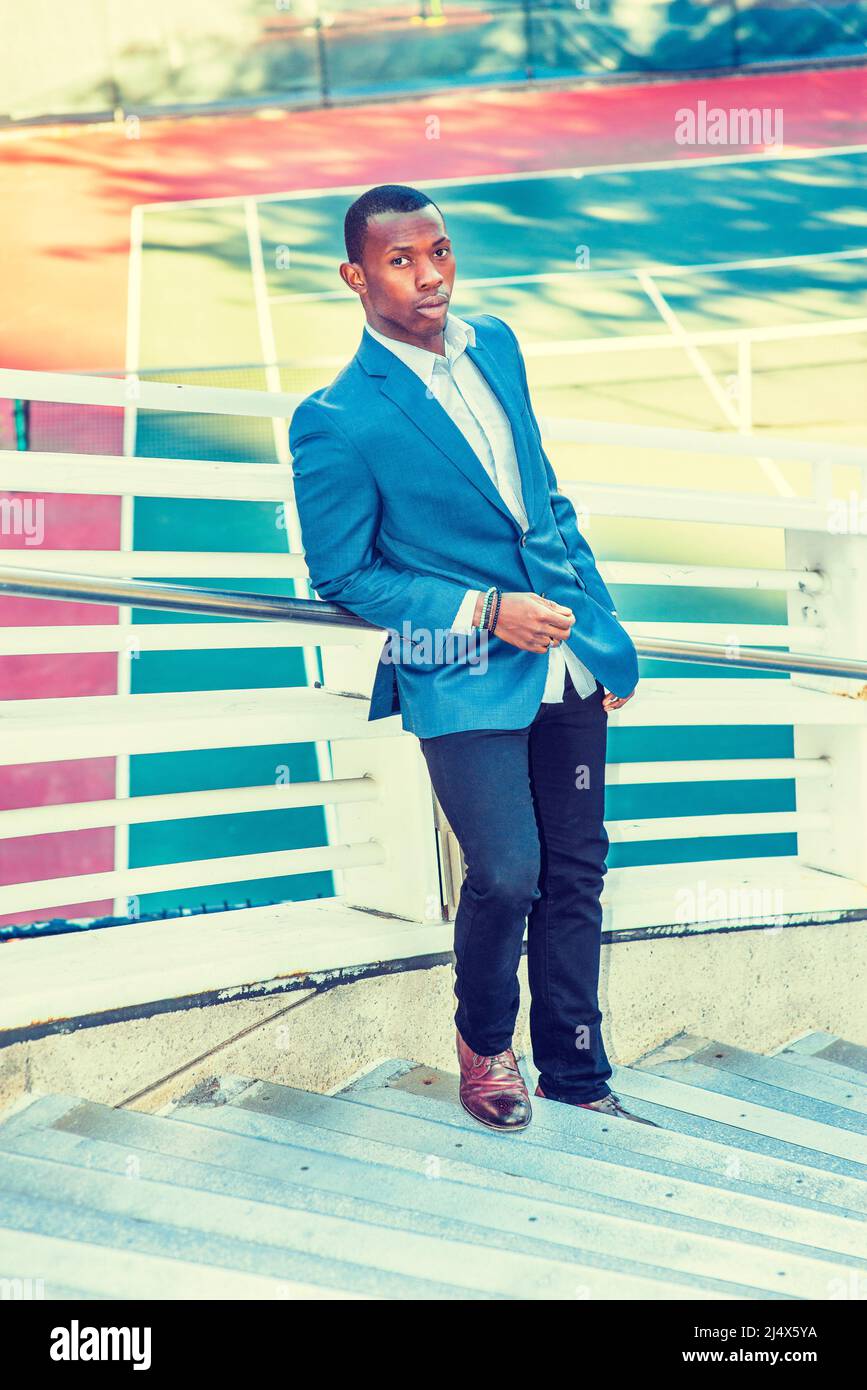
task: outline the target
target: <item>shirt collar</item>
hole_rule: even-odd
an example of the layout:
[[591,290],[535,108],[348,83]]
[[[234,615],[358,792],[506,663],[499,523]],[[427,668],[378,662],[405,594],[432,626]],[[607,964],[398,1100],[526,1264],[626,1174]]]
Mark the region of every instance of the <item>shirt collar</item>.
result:
[[365,331],[402,361],[429,387],[437,366],[450,370],[452,365],[468,345],[475,346],[476,336],[474,326],[449,311],[444,329],[445,354],[441,355],[384,335],[365,323]]

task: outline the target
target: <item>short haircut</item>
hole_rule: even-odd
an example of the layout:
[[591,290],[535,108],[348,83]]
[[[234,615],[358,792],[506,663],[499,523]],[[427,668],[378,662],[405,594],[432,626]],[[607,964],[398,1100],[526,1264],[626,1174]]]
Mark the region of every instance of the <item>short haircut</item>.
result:
[[369,217],[388,212],[411,212],[430,205],[442,212],[432,199],[422,192],[409,186],[388,184],[371,188],[357,199],[346,212],[344,223],[344,237],[347,257],[350,262],[360,263],[363,255]]

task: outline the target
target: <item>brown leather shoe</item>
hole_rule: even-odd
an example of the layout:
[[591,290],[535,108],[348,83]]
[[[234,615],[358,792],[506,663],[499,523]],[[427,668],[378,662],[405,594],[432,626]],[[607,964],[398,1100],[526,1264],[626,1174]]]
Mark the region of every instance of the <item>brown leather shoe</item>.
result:
[[[572,1101],[563,1102],[586,1108],[611,1116],[623,1118],[655,1127],[660,1127],[656,1122],[639,1116],[625,1109],[616,1095],[612,1092],[599,1100],[587,1103]],[[544,1098],[544,1093],[538,1084],[535,1094]]]
[[486,1126],[502,1130],[514,1130],[526,1128],[532,1120],[532,1110],[526,1086],[520,1073],[513,1049],[509,1048],[493,1056],[482,1056],[469,1048],[456,1028],[457,1052],[460,1070],[459,1096],[463,1109]]

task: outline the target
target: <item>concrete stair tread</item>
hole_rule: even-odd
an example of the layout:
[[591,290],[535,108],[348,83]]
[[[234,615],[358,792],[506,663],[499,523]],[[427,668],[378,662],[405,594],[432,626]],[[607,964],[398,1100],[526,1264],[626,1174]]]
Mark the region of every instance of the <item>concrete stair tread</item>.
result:
[[[803,1075],[796,1089],[799,1078],[796,1069],[787,1069],[784,1062],[773,1059],[748,1060],[750,1054],[741,1054],[744,1059],[730,1058],[712,1045],[687,1057],[671,1058],[652,1056],[641,1060],[636,1069],[663,1077],[670,1077],[709,1092],[752,1103],[762,1107],[863,1136],[867,1135],[867,1098],[832,1081]],[[867,1164],[867,1144],[864,1145],[864,1160]]]
[[[711,1140],[732,1149],[784,1159],[803,1167],[854,1178],[862,1185],[867,1176],[867,1152],[859,1134],[734,1097],[727,1096],[634,1067],[614,1067],[610,1085],[629,1110],[658,1122],[662,1131],[612,1119],[607,1122],[606,1143],[644,1153],[665,1153],[673,1135]],[[534,1097],[534,1105],[552,1107],[551,1123],[557,1131],[593,1137],[600,1117],[591,1112]],[[406,1077],[391,1085],[356,1089],[347,1093],[369,1105],[398,1109],[397,1092],[407,1092]],[[450,1073],[439,1073],[450,1105],[441,1117],[444,1122],[466,1128],[476,1124],[459,1106],[456,1075],[449,1084]],[[526,1077],[532,1094],[535,1084],[535,1071],[529,1068]]]
[[[91,1298],[96,1299],[135,1298],[164,1300],[189,1297],[192,1288],[196,1297],[238,1300],[286,1298],[348,1298],[354,1295],[292,1280],[264,1276],[244,1271],[95,1243],[85,1243],[27,1230],[5,1228],[0,1229],[0,1269],[16,1270],[16,1279],[27,1281],[43,1280],[45,1299]],[[45,1280],[45,1270],[51,1270],[51,1279]],[[65,1280],[81,1280],[80,1285]]]
[[765,1056],[707,1038],[681,1033],[669,1042],[645,1055],[632,1065],[652,1071],[657,1065],[684,1061],[727,1072],[742,1078],[768,1082],[772,1086],[799,1096],[850,1110],[858,1116],[867,1115],[867,1075],[845,1067],[784,1050]]
[[[459,1106],[457,1076],[400,1059],[384,1060],[328,1096],[240,1076],[213,1078],[156,1114],[103,1105],[71,1095],[31,1094],[0,1120],[0,1276],[52,1270],[52,1297],[434,1298],[815,1299],[851,1297],[867,1276],[867,1151],[863,1089],[847,1077],[683,1033],[629,1067],[615,1067],[610,1086],[629,1108],[658,1122],[656,1129],[533,1096],[534,1124],[516,1134],[499,1134],[480,1125]],[[818,1037],[793,1054],[816,1063],[826,1052],[858,1057],[844,1039]],[[535,1070],[525,1058],[521,1065],[532,1094]]]
[[[607,1118],[533,1096],[534,1123],[520,1141],[534,1149],[534,1166],[563,1155],[572,1162],[580,1157],[603,1164],[606,1177],[630,1169],[630,1182],[642,1171],[742,1191],[747,1183],[761,1196],[798,1205],[825,1205],[846,1211],[867,1211],[867,1187],[851,1178],[821,1173],[784,1159],[738,1152],[738,1181],[729,1181],[721,1155],[730,1155],[734,1146],[664,1128],[654,1130],[624,1122],[617,1126]],[[461,1130],[475,1141],[480,1129],[457,1102],[457,1076],[421,1068],[423,1091],[415,1092],[410,1075],[376,1090],[347,1093],[347,1099],[405,1117],[442,1124]],[[433,1075],[446,1090],[434,1097],[427,1085]],[[246,1108],[256,1105],[254,1093],[248,1092],[238,1104]],[[645,1106],[648,1115],[655,1110],[666,1123],[662,1107]],[[426,1129],[421,1136],[429,1146],[434,1142]],[[496,1142],[509,1142],[511,1136],[492,1136]],[[487,1150],[477,1150],[483,1161],[488,1161]],[[465,1152],[468,1139],[462,1136],[461,1143]],[[371,1120],[368,1130],[379,1123]]]
[[[135,1144],[135,1130],[145,1142],[171,1141],[171,1147],[226,1149],[229,1136],[181,1125],[167,1133],[164,1119],[70,1101],[68,1115],[58,1113],[59,1096],[50,1098],[59,1128],[40,1128],[38,1107],[6,1138],[0,1168],[7,1187],[38,1197],[44,1190],[31,1174],[15,1169],[14,1157],[45,1168],[78,1162],[86,1168],[72,1185],[78,1200],[96,1200],[87,1191],[115,1200],[111,1187],[123,1182],[133,1154],[147,1173],[148,1217],[169,1219],[160,1198],[163,1186],[184,1193],[186,1220],[200,1195],[216,1196],[215,1187],[252,1199],[266,1211],[278,1206],[303,1207],[305,1195],[319,1205],[326,1220],[333,1211],[355,1223],[356,1241],[371,1240],[371,1229],[389,1225],[404,1234],[424,1232],[441,1243],[450,1241],[465,1262],[468,1241],[484,1249],[498,1248],[500,1261],[519,1251],[532,1257],[528,1270],[521,1269],[522,1287],[532,1288],[533,1266],[547,1259],[553,1275],[565,1259],[573,1260],[568,1277],[616,1291],[623,1282],[689,1279],[696,1285],[733,1296],[777,1296],[791,1285],[797,1297],[825,1284],[838,1270],[838,1256],[778,1241],[745,1250],[739,1233],[697,1234],[672,1228],[664,1232],[615,1216],[565,1208],[444,1180],[433,1183],[418,1174],[391,1174],[376,1167],[280,1143],[277,1161],[288,1166],[305,1158],[317,1184],[303,1193],[283,1179],[264,1179],[253,1171],[264,1146],[256,1140],[235,1140],[232,1170],[161,1155]],[[403,1185],[394,1198],[412,1205],[389,1207],[335,1190],[353,1167],[356,1192]],[[94,1129],[117,1134],[117,1143],[89,1137]],[[751,1278],[742,1280],[744,1256],[751,1260]],[[64,1177],[46,1173],[53,1193]]]
[[[676,1216],[670,1229],[660,1229],[658,1221],[645,1224],[500,1192],[444,1180],[432,1183],[416,1173],[399,1175],[408,1192],[394,1199],[412,1202],[412,1209],[356,1202],[357,1240],[364,1240],[365,1221],[391,1222],[404,1232],[424,1230],[440,1241],[449,1235],[448,1223],[419,1214],[425,1204],[454,1212],[452,1236],[476,1242],[485,1249],[498,1248],[500,1262],[510,1246],[548,1257],[553,1272],[571,1255],[570,1276],[601,1295],[602,1290],[656,1279],[668,1284],[688,1276],[692,1288],[734,1297],[822,1296],[828,1281],[844,1277],[838,1254],[780,1239],[745,1242],[743,1234],[693,1221],[700,1234],[678,1228]],[[38,1165],[41,1145],[49,1157],[46,1168],[77,1161],[88,1168],[78,1189],[92,1183],[92,1203],[113,1184],[124,1183],[132,1155],[153,1178],[147,1182],[147,1209],[149,1218],[166,1217],[154,1195],[164,1185],[183,1192],[188,1211],[191,1191],[213,1193],[215,1177],[230,1189],[263,1204],[300,1201],[286,1180],[271,1180],[270,1188],[256,1172],[256,1150],[275,1149],[271,1158],[286,1165],[304,1158],[324,1191],[311,1190],[333,1210],[352,1217],[346,1195],[333,1190],[340,1174],[325,1178],[323,1167],[337,1168],[332,1156],[282,1143],[264,1146],[256,1140],[234,1140],[233,1168],[216,1172],[208,1163],[165,1158],[136,1144],[134,1135],[153,1144],[167,1140],[200,1150],[208,1138],[215,1150],[226,1149],[229,1135],[185,1125],[167,1126],[162,1119],[69,1100],[69,1112],[62,1114],[60,1097],[49,1097],[47,1108],[55,1113],[56,1124],[75,1128],[45,1130],[38,1125],[39,1107],[32,1107],[27,1125],[20,1125],[5,1139],[6,1153],[0,1152],[0,1173],[10,1191],[25,1185],[31,1197],[40,1194],[8,1160],[14,1156]],[[389,1186],[389,1174],[372,1164],[342,1161],[343,1170],[354,1166],[357,1192],[372,1186],[378,1193]],[[117,1143],[83,1137],[96,1129],[116,1133]],[[57,1175],[50,1174],[51,1192],[57,1192]],[[539,1236],[525,1237],[528,1221]],[[232,1106],[215,1107],[226,1118]],[[628,1249],[628,1257],[607,1252]]]
[[[714,1165],[704,1171],[579,1139],[567,1147],[544,1133],[545,1102],[536,1101],[534,1125],[519,1136],[489,1135],[472,1121],[457,1142],[442,1123],[443,1107],[429,1098],[393,1093],[399,1109],[388,1108],[388,1128],[382,1115],[352,1114],[351,1108],[336,1109],[336,1097],[317,1097],[289,1088],[257,1083],[229,1105],[176,1112],[191,1122],[286,1144],[316,1144],[330,1152],[375,1157],[375,1161],[417,1169],[420,1161],[437,1162],[437,1176],[483,1187],[497,1185],[497,1221],[510,1193],[554,1203],[559,1208],[574,1206],[653,1225],[800,1252],[837,1250],[858,1258],[863,1250],[862,1217],[838,1203],[864,1201],[865,1191],[850,1181],[819,1179],[817,1190],[795,1186],[803,1180],[799,1168],[773,1161],[772,1174],[778,1181],[781,1169],[788,1186],[763,1184],[739,1176],[725,1180],[718,1150],[707,1155]],[[470,1198],[474,1220],[479,1216],[479,1195]],[[691,1140],[689,1144],[713,1151],[714,1146]],[[510,1145],[507,1160],[500,1146]],[[459,1149],[460,1161],[451,1157]]]
[[825,1058],[808,1056],[787,1050],[783,1050],[772,1055],[800,1072],[811,1073],[819,1078],[826,1077],[853,1088],[856,1095],[867,1095],[867,1074],[845,1065],[831,1061]]
[[[423,1298],[507,1297],[538,1298],[584,1296],[578,1290],[592,1289],[592,1296],[662,1299],[702,1297],[788,1297],[717,1279],[700,1280],[656,1266],[618,1267],[616,1260],[571,1258],[564,1248],[546,1257],[546,1242],[532,1242],[538,1253],[524,1253],[493,1237],[484,1245],[419,1233],[416,1222],[390,1228],[232,1197],[170,1183],[145,1180],[130,1184],[128,1178],[27,1155],[0,1152],[0,1235],[8,1229],[60,1235],[97,1244],[122,1244],[160,1254],[207,1254],[211,1263],[346,1288],[382,1297]],[[121,1215],[100,1210],[107,1202],[112,1206],[121,1186],[135,1186],[140,1205]],[[226,1237],[225,1224],[236,1225],[242,1217],[257,1228],[256,1238]],[[452,1283],[417,1276],[416,1270],[449,1269]],[[339,1223],[339,1244],[316,1238],[333,1233]],[[837,1265],[818,1266],[814,1278],[837,1269]],[[44,1194],[59,1189],[65,1197],[50,1199]]]
[[[712,1213],[706,1187],[655,1175],[634,1174],[647,1188],[639,1200],[604,1193],[604,1181],[590,1192],[586,1171],[575,1172],[573,1192],[532,1179],[509,1184],[497,1173],[495,1190],[483,1173],[461,1162],[435,1174],[436,1182],[412,1168],[401,1170],[398,1153],[392,1166],[375,1160],[384,1158],[382,1141],[373,1148],[373,1159],[338,1152],[334,1132],[308,1125],[299,1127],[283,1120],[268,1146],[224,1128],[174,1126],[169,1132],[155,1117],[71,1102],[65,1115],[58,1111],[49,1156],[74,1163],[76,1135],[88,1136],[86,1155],[89,1166],[111,1169],[119,1170],[135,1152],[152,1176],[189,1185],[293,1205],[310,1205],[327,1212],[384,1222],[395,1219],[382,1203],[400,1211],[456,1220],[455,1235],[486,1241],[490,1231],[532,1232],[539,1240],[570,1241],[580,1247],[588,1216],[615,1217],[611,1225],[615,1238],[626,1220],[724,1241],[754,1244],[805,1256],[844,1254],[857,1257],[860,1250],[852,1223],[835,1215],[802,1211],[779,1201],[755,1200],[742,1190]],[[11,1137],[16,1152],[39,1154],[44,1130],[32,1126],[40,1112],[33,1111],[30,1125]],[[243,1119],[226,1106],[182,1108],[180,1115]],[[616,1167],[596,1164],[603,1174],[628,1191]],[[310,1173],[303,1188],[296,1182],[302,1172]],[[569,1154],[572,1168],[588,1168]],[[602,1249],[616,1246],[614,1238],[603,1241]],[[331,1098],[329,1112],[341,1104]],[[433,1234],[449,1234],[435,1225]],[[376,1191],[375,1204],[367,1196]]]
[[[80,1253],[79,1278],[86,1283],[89,1277],[93,1245],[99,1258],[103,1249],[120,1249],[224,1270],[230,1276],[236,1273],[269,1278],[281,1285],[300,1281],[320,1288],[325,1299],[337,1292],[351,1292],[359,1296],[395,1299],[445,1299],[482,1297],[477,1291],[417,1276],[384,1271],[359,1262],[339,1261],[255,1241],[227,1237],[221,1232],[164,1224],[149,1214],[121,1216],[76,1202],[27,1197],[16,1191],[13,1197],[0,1191],[0,1236],[11,1232],[45,1235],[75,1243]],[[126,1296],[140,1297],[138,1282],[131,1276]],[[195,1292],[195,1278],[190,1283]]]
[[[250,1186],[242,1167],[232,1174],[229,1192],[215,1192],[201,1163],[193,1176],[178,1163],[161,1178],[141,1176],[129,1182],[129,1165],[135,1156],[137,1174],[161,1171],[155,1153],[133,1150],[125,1131],[122,1143],[111,1145],[57,1128],[39,1128],[37,1105],[7,1135],[0,1156],[0,1226],[11,1225],[9,1203],[36,1202],[83,1216],[104,1216],[114,1222],[135,1218],[176,1245],[204,1235],[293,1255],[315,1255],[337,1264],[361,1261],[375,1273],[407,1274],[424,1267],[433,1280],[437,1271],[450,1273],[456,1286],[503,1297],[519,1289],[525,1297],[574,1296],[576,1287],[593,1289],[593,1296],[682,1297],[702,1291],[717,1297],[786,1297],[786,1277],[824,1282],[838,1266],[815,1259],[757,1250],[753,1259],[761,1266],[761,1280],[742,1282],[735,1252],[719,1241],[696,1252],[697,1240],[674,1234],[668,1256],[686,1267],[672,1270],[665,1262],[609,1257],[594,1222],[587,1225],[596,1247],[591,1252],[524,1235],[430,1218],[410,1210],[355,1203],[358,1218],[278,1205],[261,1192],[258,1197],[235,1196],[233,1189]],[[106,1123],[135,1120],[157,1132],[171,1128],[164,1119],[116,1111],[86,1103],[88,1113]],[[712,1260],[726,1257],[738,1280],[702,1273]],[[655,1255],[654,1231],[645,1235],[645,1254]],[[328,1192],[328,1208],[347,1209],[347,1204]],[[73,1112],[82,1108],[75,1098],[67,1098]],[[49,1097],[56,1112],[63,1098]],[[497,1261],[490,1261],[490,1249],[497,1249]],[[787,1265],[777,1276],[774,1269],[778,1263]]]
[[867,1076],[867,1046],[850,1041],[828,1032],[816,1031],[793,1041],[786,1045],[786,1052],[847,1067]]

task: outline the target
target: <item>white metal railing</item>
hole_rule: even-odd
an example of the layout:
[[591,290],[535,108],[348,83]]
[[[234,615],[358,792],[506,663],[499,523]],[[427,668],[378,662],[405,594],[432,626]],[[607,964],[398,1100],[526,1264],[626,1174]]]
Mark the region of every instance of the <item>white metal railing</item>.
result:
[[[97,625],[4,630],[2,651],[10,653],[110,651],[132,659],[140,651],[317,645],[323,652],[325,690],[274,689],[11,702],[0,725],[0,765],[109,754],[325,740],[332,749],[333,778],[317,782],[135,797],[1,813],[0,835],[8,836],[325,803],[338,807],[340,836],[330,845],[11,885],[0,891],[0,913],[31,912],[57,904],[326,868],[342,871],[348,897],[360,906],[425,921],[440,913],[440,881],[435,851],[429,782],[415,740],[402,738],[398,719],[366,723],[366,696],[381,642],[379,631],[317,602],[313,618],[303,601],[238,594],[230,599],[240,622],[113,628]],[[612,785],[634,785],[725,778],[794,778],[798,789],[796,811],[635,819],[610,822],[612,841],[798,832],[802,864],[864,884],[867,879],[867,700],[863,699],[867,636],[867,535],[829,530],[829,469],[854,466],[863,480],[867,453],[855,447],[726,432],[685,431],[542,419],[543,435],[552,441],[808,463],[814,475],[811,496],[796,497],[595,483],[563,486],[581,515],[585,503],[592,514],[774,527],[785,532],[785,566],[773,568],[610,561],[599,565],[609,583],[774,591],[785,597],[788,620],[779,624],[625,623],[642,654],[793,670],[790,681],[643,678],[641,697],[610,718],[613,725],[786,724],[795,729],[792,757],[608,764]],[[0,455],[0,486],[12,492],[220,498],[291,504],[291,474],[282,466],[36,453]],[[6,568],[8,592],[49,592],[44,570],[61,570],[58,597],[113,592],[113,602],[134,603],[148,587],[172,605],[187,587],[142,584],[156,576],[305,579],[302,554],[47,551],[19,545]],[[290,417],[299,395],[0,370],[0,396],[264,418]],[[203,613],[226,596],[199,590]],[[758,643],[790,649],[789,654],[755,651]]]
[[[334,604],[304,599],[289,599],[274,595],[253,595],[217,589],[204,590],[125,579],[106,580],[94,576],[45,572],[0,565],[0,590],[12,595],[129,606],[153,610],[258,618],[270,622],[280,619],[290,645],[299,645],[298,634],[291,631],[297,623],[315,634],[317,627],[381,630]],[[677,637],[644,635],[634,639],[639,656],[725,666],[733,664],[750,669],[825,676],[867,681],[867,662],[841,656],[799,655],[770,651],[738,644],[700,643],[685,641],[680,633]],[[812,594],[823,590],[822,576],[814,572],[735,570],[731,588],[748,588]],[[725,587],[727,574],[723,567],[699,567],[679,573],[680,583],[689,584],[694,573],[696,586]],[[656,583],[668,572],[664,566],[636,565],[641,574],[632,578],[635,583]],[[39,629],[26,645],[39,644]],[[201,629],[191,628],[187,634],[201,633]]]

